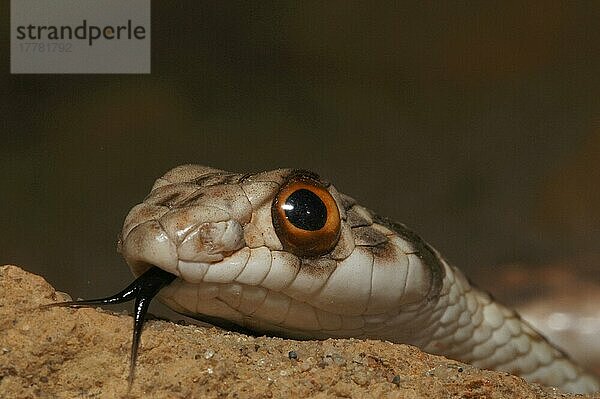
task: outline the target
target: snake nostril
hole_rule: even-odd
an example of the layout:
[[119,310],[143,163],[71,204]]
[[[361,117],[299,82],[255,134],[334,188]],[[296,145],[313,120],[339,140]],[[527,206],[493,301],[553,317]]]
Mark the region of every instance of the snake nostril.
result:
[[199,225],[189,233],[177,249],[178,256],[180,260],[199,262],[217,262],[241,248],[245,245],[242,226],[236,220],[230,220],[225,222],[207,222]]

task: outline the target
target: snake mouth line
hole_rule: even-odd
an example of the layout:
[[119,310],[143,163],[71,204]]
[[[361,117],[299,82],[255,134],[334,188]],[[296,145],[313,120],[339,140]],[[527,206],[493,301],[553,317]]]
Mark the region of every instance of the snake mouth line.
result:
[[130,367],[128,380],[131,387],[135,371],[135,367],[142,330],[148,308],[151,301],[161,289],[172,282],[177,276],[163,270],[156,266],[150,265],[150,268],[137,278],[131,284],[121,291],[116,294],[103,298],[96,299],[55,303],[43,307],[50,307],[59,306],[63,307],[76,306],[86,306],[107,305],[128,302],[134,299],[134,321],[131,352],[130,359]]

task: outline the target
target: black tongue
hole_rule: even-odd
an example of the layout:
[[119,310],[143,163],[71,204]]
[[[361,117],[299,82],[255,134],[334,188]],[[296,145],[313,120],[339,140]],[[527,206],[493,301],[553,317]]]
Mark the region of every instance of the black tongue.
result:
[[157,267],[153,266],[140,276],[133,282],[119,293],[108,297],[96,299],[64,302],[46,305],[45,307],[50,307],[59,306],[63,307],[72,306],[85,306],[106,305],[127,302],[135,299],[134,312],[134,323],[131,354],[130,360],[129,383],[131,385],[134,376],[136,359],[145,317],[150,303],[153,297],[165,286],[172,282],[177,277]]

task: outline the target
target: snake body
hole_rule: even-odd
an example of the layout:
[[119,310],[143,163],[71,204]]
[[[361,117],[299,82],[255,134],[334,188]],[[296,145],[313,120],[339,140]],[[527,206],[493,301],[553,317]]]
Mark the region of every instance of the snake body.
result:
[[[433,248],[404,225],[377,215],[311,172],[293,169],[280,169],[262,173],[242,175],[199,165],[184,165],[172,169],[156,181],[149,195],[131,210],[124,223],[119,248],[136,277],[155,266],[177,277],[158,293],[158,298],[177,312],[202,320],[238,326],[246,330],[300,339],[323,339],[333,337],[371,338],[415,345],[428,352],[443,355],[484,368],[511,372],[532,381],[573,392],[592,392],[600,390],[599,379],[585,371],[533,329],[516,313],[493,300],[490,295],[472,285],[459,269],[451,265]],[[294,214],[294,207],[304,210],[307,221]],[[281,197],[284,190],[290,191],[286,202]],[[297,225],[285,229],[290,220]],[[279,201],[285,202],[279,210]]]

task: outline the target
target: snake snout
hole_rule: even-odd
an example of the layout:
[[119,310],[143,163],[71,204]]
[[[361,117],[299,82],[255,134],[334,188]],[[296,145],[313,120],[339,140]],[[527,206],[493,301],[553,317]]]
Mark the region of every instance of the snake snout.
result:
[[169,231],[169,227],[156,220],[151,220],[141,224],[131,230],[123,240],[122,247],[122,254],[136,275],[144,273],[152,264],[168,272],[177,275],[182,275],[181,264],[190,265],[206,266],[220,262],[245,246],[243,226],[237,221],[232,219],[222,221],[200,221],[185,229],[185,234],[174,234]]
[[176,244],[169,236],[157,220],[149,220],[139,224],[127,233],[123,235],[121,249],[122,254],[136,277],[144,273],[152,266],[156,266],[170,273],[177,275],[177,265],[178,261]]

